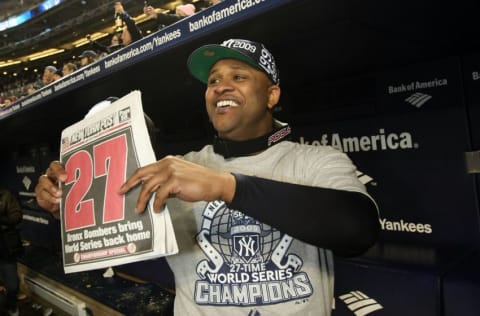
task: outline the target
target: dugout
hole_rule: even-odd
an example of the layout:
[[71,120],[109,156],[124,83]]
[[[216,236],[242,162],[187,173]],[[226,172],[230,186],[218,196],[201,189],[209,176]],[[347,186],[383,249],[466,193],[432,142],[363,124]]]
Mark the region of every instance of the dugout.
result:
[[[0,114],[0,132],[2,185],[15,187],[31,219],[24,234],[37,246],[58,252],[57,242],[49,238],[59,227],[53,222],[36,218],[44,216],[31,200],[34,183],[52,157],[57,157],[62,129],[81,119],[92,105],[111,96],[120,97],[134,90],[141,90],[144,110],[156,122],[162,152],[176,154],[199,148],[209,141],[213,134],[203,108],[203,86],[188,74],[186,60],[191,51],[203,44],[238,37],[264,42],[276,57],[280,70],[282,93],[278,118],[291,123],[297,141],[315,144],[332,144],[347,152],[358,167],[360,177],[379,204],[382,230],[379,244],[363,257],[348,260],[337,257],[336,314],[353,315],[354,311],[345,304],[345,294],[358,290],[377,301],[383,307],[371,311],[372,315],[403,315],[420,310],[426,315],[445,315],[445,305],[450,312],[452,295],[443,292],[444,275],[456,278],[455,269],[477,253],[479,246],[479,197],[478,170],[480,143],[478,87],[480,80],[478,33],[473,22],[474,4],[458,4],[453,8],[429,1],[405,1],[392,7],[378,0],[352,4],[348,0],[335,2],[274,0],[252,1],[254,5],[235,11],[227,18],[213,20],[214,12],[238,6],[239,1],[226,0],[217,5],[150,35],[18,101]],[[133,278],[153,283],[168,292],[175,288],[167,268],[161,260],[128,265],[118,268]],[[59,282],[63,282],[58,272],[43,271]],[[24,262],[33,272],[40,268],[33,262]],[[159,264],[165,269],[165,274],[154,273]],[[152,42],[155,49],[144,50]]]

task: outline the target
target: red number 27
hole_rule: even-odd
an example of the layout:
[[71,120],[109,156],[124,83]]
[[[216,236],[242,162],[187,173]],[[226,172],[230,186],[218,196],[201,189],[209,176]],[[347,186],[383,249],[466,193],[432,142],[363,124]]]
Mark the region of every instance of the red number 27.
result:
[[[80,150],[71,155],[65,165],[68,174],[65,186],[73,185],[65,197],[64,215],[65,229],[67,231],[96,225],[95,220],[95,203],[103,203],[103,223],[98,223],[100,224],[117,221],[123,219],[125,210],[124,195],[120,195],[116,193],[121,184],[125,182],[126,178],[126,163],[128,154],[126,136],[123,134],[105,141],[93,146],[93,156],[86,150]],[[105,182],[105,187],[94,186],[100,178],[104,178],[101,183]],[[85,199],[88,193],[96,198],[91,198]]]

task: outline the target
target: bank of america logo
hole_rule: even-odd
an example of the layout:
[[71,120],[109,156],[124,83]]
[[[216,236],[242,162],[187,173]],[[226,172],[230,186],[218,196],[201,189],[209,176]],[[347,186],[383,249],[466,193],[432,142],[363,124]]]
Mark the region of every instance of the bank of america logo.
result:
[[22,180],[23,185],[24,184],[25,189],[29,190],[32,183],[32,181],[29,177],[25,176],[24,177]]
[[339,297],[356,316],[364,316],[378,310],[383,309],[383,306],[378,303],[373,299],[370,298],[361,291],[351,291],[350,293],[339,296]]
[[418,108],[419,108],[428,101],[432,98],[432,96],[422,93],[418,92],[413,94],[404,100],[406,101],[406,102]]
[[365,185],[373,181],[373,178],[366,174],[362,172],[357,170],[356,173],[356,175],[360,182]]

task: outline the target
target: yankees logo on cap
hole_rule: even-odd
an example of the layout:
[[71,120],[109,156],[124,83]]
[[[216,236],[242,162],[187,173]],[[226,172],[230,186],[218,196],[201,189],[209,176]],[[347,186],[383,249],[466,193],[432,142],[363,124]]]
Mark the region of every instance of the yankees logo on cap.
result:
[[225,59],[234,59],[242,61],[266,73],[275,85],[280,83],[279,72],[273,56],[263,44],[247,40],[239,39],[229,39],[220,44],[211,44],[203,46],[195,50],[189,57],[187,63],[189,69],[192,75],[204,83],[207,83],[209,72],[211,68],[218,60]]

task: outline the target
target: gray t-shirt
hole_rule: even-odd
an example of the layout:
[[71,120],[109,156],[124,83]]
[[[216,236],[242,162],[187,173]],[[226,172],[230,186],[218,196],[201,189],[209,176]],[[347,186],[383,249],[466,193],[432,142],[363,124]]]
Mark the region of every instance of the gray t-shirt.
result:
[[[330,316],[333,303],[333,264],[331,252],[305,243],[256,220],[238,210],[231,210],[221,201],[188,203],[172,198],[167,201],[180,250],[178,254],[166,258],[174,273],[176,285],[175,315],[244,315],[304,315]],[[284,141],[256,155],[227,159],[214,153],[212,146],[208,145],[198,152],[192,152],[185,155],[185,159],[214,169],[299,184],[361,192],[366,194],[365,188],[356,176],[356,168],[345,154],[331,147],[313,146]],[[315,203],[315,201],[305,201],[302,203]],[[292,218],[297,213],[292,209]]]

